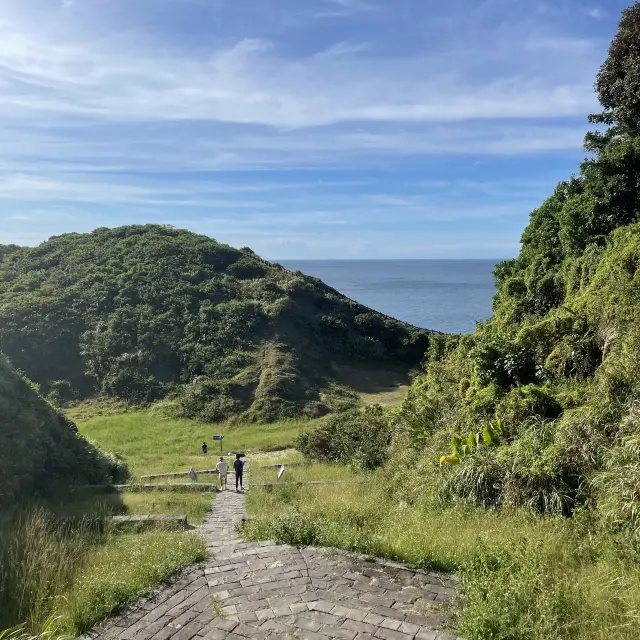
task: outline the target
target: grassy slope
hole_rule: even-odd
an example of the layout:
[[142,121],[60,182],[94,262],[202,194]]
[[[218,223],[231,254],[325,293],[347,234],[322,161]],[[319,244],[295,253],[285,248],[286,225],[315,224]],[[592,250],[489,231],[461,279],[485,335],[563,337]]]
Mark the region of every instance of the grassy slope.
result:
[[106,456],[82,437],[78,437],[75,425],[45,401],[29,383],[14,371],[4,356],[0,352],[0,508],[24,497],[48,493],[57,483],[94,482],[106,482],[115,470]]
[[290,544],[334,546],[370,555],[395,559],[420,568],[458,572],[462,588],[454,609],[457,630],[469,640],[507,639],[512,640],[599,640],[605,637],[614,640],[635,640],[640,619],[640,569],[628,559],[629,547],[624,540],[591,533],[588,520],[541,516],[522,510],[487,510],[462,506],[441,508],[427,498],[414,503],[402,498],[403,490],[422,481],[414,477],[415,462],[410,454],[369,477],[365,484],[301,487],[290,483],[295,478],[354,478],[348,469],[331,465],[311,465],[286,472],[275,491],[255,489],[248,495],[248,507],[253,516],[244,532],[253,539],[274,539]]
[[[290,447],[308,422],[292,420],[262,425],[250,425],[240,428],[234,428],[227,425],[212,425],[185,419],[173,420],[149,411],[138,411],[117,415],[98,416],[78,423],[82,433],[121,455],[129,466],[135,479],[144,474],[188,471],[191,466],[196,469],[214,467],[219,453],[218,444],[212,441],[213,433],[225,436],[223,450],[225,454],[232,450],[243,450],[247,452],[276,450]],[[203,440],[209,444],[209,456],[203,456],[201,450]]]
[[263,261],[248,249],[239,251],[201,235],[150,225],[97,230],[90,234],[70,234],[50,239],[38,247],[0,251],[0,345],[51,397],[66,400],[74,396],[99,393],[140,403],[166,398],[171,415],[217,421],[241,414],[245,421],[272,421],[283,417],[316,416],[354,404],[358,397],[340,384],[331,364],[348,361],[366,369],[395,366],[404,372],[421,361],[428,344],[428,335],[350,301],[320,281]]
[[56,626],[61,630],[75,635],[84,632],[113,610],[133,600],[183,568],[205,557],[205,545],[201,537],[190,533],[151,532],[135,535],[99,534],[89,518],[71,526],[56,519],[45,507],[32,510],[23,509],[13,520],[9,529],[0,522],[0,629],[23,623],[30,630],[37,632],[53,617],[58,619]]

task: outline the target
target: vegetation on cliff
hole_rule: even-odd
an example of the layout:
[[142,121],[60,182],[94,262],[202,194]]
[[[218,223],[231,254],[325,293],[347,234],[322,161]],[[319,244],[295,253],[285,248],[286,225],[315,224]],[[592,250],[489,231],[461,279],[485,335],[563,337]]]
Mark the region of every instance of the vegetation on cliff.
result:
[[60,484],[82,483],[86,484],[108,482],[126,477],[126,469],[118,458],[104,453],[77,433],[77,427],[39,395],[33,385],[15,372],[4,356],[0,353],[0,508],[5,507],[21,499],[47,495]]
[[140,404],[167,398],[175,415],[218,421],[243,413],[245,419],[271,420],[301,415],[316,416],[355,404],[355,395],[341,383],[334,365],[346,360],[380,367],[401,365],[405,370],[419,363],[429,344],[428,335],[354,303],[316,279],[289,271],[260,259],[249,249],[236,250],[204,236],[155,225],[96,230],[89,234],[69,234],[52,238],[36,248],[0,247],[0,346],[18,367],[41,386],[44,393],[59,401],[100,393]]
[[397,440],[418,446],[423,452],[425,487],[439,504],[463,501],[478,505],[529,507],[545,513],[573,514],[580,507],[593,506],[612,529],[640,536],[640,513],[637,508],[640,485],[640,108],[637,96],[637,72],[640,53],[640,2],[626,10],[608,56],[595,85],[604,110],[591,120],[608,125],[587,135],[588,158],[581,165],[579,174],[558,185],[553,193],[533,214],[523,236],[519,258],[499,264],[495,272],[497,287],[493,318],[471,335],[463,337],[456,348],[429,363],[425,373],[416,380],[395,422]]
[[[620,27],[595,84],[604,111],[590,118],[598,127],[585,138],[588,155],[576,176],[558,185],[551,196],[534,212],[523,235],[520,256],[497,265],[493,318],[459,340],[436,337],[431,342],[427,367],[414,381],[401,407],[387,413],[392,432],[390,445],[377,451],[375,462],[382,467],[364,483],[333,489],[291,486],[249,497],[254,515],[244,529],[249,536],[299,544],[335,546],[400,559],[421,567],[457,571],[461,581],[455,629],[470,640],[548,640],[637,639],[640,617],[640,157],[640,1],[624,12]],[[330,424],[302,437],[305,453],[317,459],[356,462],[361,430],[357,419],[349,428],[354,437],[348,446],[335,436]],[[374,426],[382,434],[383,420]]]

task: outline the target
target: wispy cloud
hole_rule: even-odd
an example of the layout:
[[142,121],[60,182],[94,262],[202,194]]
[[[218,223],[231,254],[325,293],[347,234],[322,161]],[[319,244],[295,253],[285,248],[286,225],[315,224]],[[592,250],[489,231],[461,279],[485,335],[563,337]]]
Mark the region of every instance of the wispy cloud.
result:
[[313,15],[318,18],[332,18],[348,16],[362,12],[379,11],[381,7],[373,2],[368,0],[322,0],[320,8],[314,10]]
[[[56,232],[130,221],[171,221],[245,245],[254,237],[257,249],[273,255],[279,241],[292,250],[317,242],[318,252],[363,254],[387,237],[397,253],[411,241],[416,247],[463,247],[465,238],[452,242],[451,234],[478,233],[473,221],[510,226],[493,230],[515,246],[528,212],[547,190],[539,176],[554,178],[570,171],[581,157],[586,116],[596,105],[591,82],[607,48],[602,9],[587,9],[576,0],[557,0],[542,14],[535,6],[510,0],[453,0],[449,3],[387,2],[380,0],[271,0],[211,0],[4,0],[0,29],[0,238],[37,238]],[[527,186],[520,194],[509,186],[517,166]],[[416,235],[431,235],[448,224],[448,232],[430,242],[415,243]],[[456,229],[456,220],[467,220],[469,229]]]
[[[470,54],[458,62],[457,68],[442,70],[441,59],[446,52],[415,54],[403,57],[361,56],[363,46],[338,42],[305,59],[289,59],[278,54],[277,48],[260,39],[243,39],[225,48],[218,47],[205,56],[185,55],[178,51],[164,52],[139,46],[137,39],[121,35],[94,43],[66,43],[38,38],[9,23],[0,24],[0,81],[4,89],[0,97],[0,113],[8,118],[81,117],[119,121],[172,120],[187,119],[298,128],[361,121],[445,121],[484,118],[546,118],[587,114],[594,101],[589,86],[576,76],[574,63],[580,58],[582,66],[589,47],[588,40],[547,39],[538,43],[531,55],[551,58],[562,48],[565,59],[554,62],[553,75],[532,69],[533,73],[513,75],[509,70],[478,79]],[[527,63],[527,48],[518,50],[523,63]]]

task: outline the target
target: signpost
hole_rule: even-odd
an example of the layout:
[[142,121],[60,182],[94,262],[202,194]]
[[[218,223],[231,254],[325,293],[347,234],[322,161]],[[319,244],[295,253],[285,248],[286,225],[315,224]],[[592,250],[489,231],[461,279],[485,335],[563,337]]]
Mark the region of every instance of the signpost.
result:
[[224,436],[222,435],[214,435],[213,438],[214,441],[219,441],[220,443],[220,455],[223,456],[223,442]]

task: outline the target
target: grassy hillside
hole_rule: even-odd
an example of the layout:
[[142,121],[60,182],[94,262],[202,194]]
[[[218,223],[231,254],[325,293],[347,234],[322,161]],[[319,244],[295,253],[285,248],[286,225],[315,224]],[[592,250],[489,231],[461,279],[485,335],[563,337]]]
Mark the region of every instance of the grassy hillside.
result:
[[76,426],[46,402],[29,383],[14,371],[4,356],[0,353],[0,507],[4,507],[23,498],[46,494],[58,484],[104,482],[125,472],[116,459],[107,456],[78,434]]
[[269,420],[304,415],[315,417],[356,403],[357,397],[341,380],[334,365],[348,361],[366,368],[408,368],[419,363],[428,346],[428,335],[350,301],[320,281],[263,261],[248,249],[237,250],[203,236],[162,226],[147,225],[97,230],[89,234],[69,234],[52,238],[36,248],[0,247],[0,346],[20,369],[41,385],[44,393],[61,401],[100,393],[140,404],[166,398],[174,414],[217,421],[242,413],[245,419]]
[[425,487],[441,504],[462,500],[476,505],[530,507],[541,512],[571,514],[581,507],[595,507],[602,520],[615,531],[625,530],[640,537],[640,358],[640,105],[628,101],[638,92],[626,92],[624,83],[634,83],[640,59],[640,3],[626,11],[596,84],[604,111],[590,119],[604,126],[586,136],[587,159],[581,165],[579,174],[558,185],[552,195],[534,212],[522,237],[522,249],[517,259],[504,262],[496,268],[497,293],[494,302],[494,317],[441,359],[430,364],[425,374],[416,380],[397,420],[398,436],[425,450]]
[[[85,436],[99,443],[101,447],[117,452],[126,462],[134,479],[145,474],[188,471],[190,467],[197,469],[215,467],[219,454],[218,443],[212,443],[211,438],[213,432],[224,436],[224,455],[231,451],[245,451],[249,455],[256,451],[267,451],[285,449],[292,446],[303,429],[316,421],[287,420],[273,423],[232,428],[225,424],[214,427],[194,420],[165,418],[152,411],[136,411],[118,415],[94,416],[84,420],[78,419],[79,429]],[[209,444],[209,452],[207,457],[202,455],[201,444],[206,440]],[[204,481],[211,481],[211,476],[201,476]]]
[[334,416],[299,441],[305,453],[317,459],[381,465],[368,484],[334,488],[281,486],[277,492],[252,494],[249,505],[257,517],[248,522],[246,533],[255,538],[275,538],[292,544],[336,546],[401,559],[422,567],[456,570],[462,583],[456,609],[456,631],[469,640],[568,640],[636,640],[640,626],[640,97],[640,8],[640,1],[626,11],[595,85],[604,111],[590,118],[598,127],[586,137],[587,157],[576,176],[558,185],[552,195],[534,212],[523,235],[520,256],[497,266],[494,317],[471,334],[458,339],[433,339],[426,371],[415,379],[401,407],[379,416],[357,413]]

